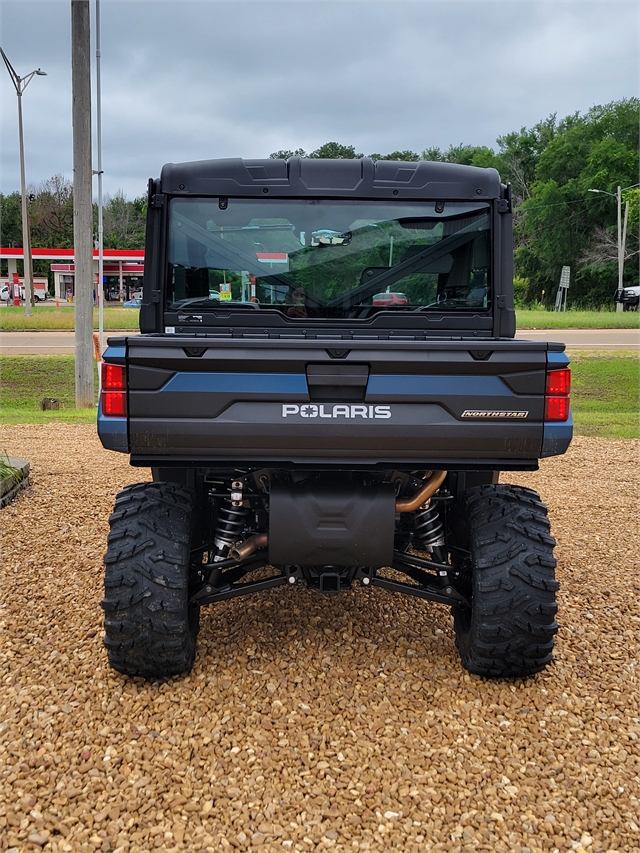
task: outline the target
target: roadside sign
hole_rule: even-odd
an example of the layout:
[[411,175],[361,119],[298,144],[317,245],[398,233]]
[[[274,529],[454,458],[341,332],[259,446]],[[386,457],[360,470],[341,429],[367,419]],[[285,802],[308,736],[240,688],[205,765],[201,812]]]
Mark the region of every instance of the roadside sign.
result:
[[555,311],[566,311],[567,295],[570,283],[570,266],[563,266],[562,268],[555,306]]

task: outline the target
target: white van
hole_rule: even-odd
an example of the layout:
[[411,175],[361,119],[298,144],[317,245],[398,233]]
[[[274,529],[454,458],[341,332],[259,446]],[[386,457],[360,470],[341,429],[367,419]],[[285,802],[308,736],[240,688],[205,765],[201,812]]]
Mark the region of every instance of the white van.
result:
[[[13,301],[13,292],[9,285],[3,285],[0,289],[0,300],[9,303]],[[34,288],[34,297],[36,302],[45,301],[48,297],[48,291],[38,288]],[[24,285],[20,284],[20,297],[21,301],[24,301]]]

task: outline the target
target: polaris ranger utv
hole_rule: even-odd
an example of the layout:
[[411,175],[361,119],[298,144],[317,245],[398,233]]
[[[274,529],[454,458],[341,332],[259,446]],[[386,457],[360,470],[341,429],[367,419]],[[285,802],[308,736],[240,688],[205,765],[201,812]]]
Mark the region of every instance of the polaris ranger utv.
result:
[[153,481],[129,486],[117,495],[105,559],[105,641],[111,665],[121,673],[154,678],[188,672],[194,661],[201,606],[283,585],[302,583],[322,593],[337,593],[356,584],[419,597],[452,607],[456,640],[464,668],[483,676],[527,676],[551,661],[556,623],[553,541],[544,504],[532,489],[498,484],[499,471],[536,470],[539,458],[565,453],[571,439],[570,374],[563,344],[514,340],[511,194],[495,170],[441,163],[291,158],[287,161],[230,159],[166,165],[149,187],[144,284],[139,336],[111,337],[104,355],[98,429],[104,448],[130,454],[131,465],[151,468]]

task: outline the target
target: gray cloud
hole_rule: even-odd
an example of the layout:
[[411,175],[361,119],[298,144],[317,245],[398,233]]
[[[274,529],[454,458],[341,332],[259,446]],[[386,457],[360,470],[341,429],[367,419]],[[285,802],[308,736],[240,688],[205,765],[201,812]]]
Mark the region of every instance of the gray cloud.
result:
[[[494,146],[497,137],[555,114],[561,117],[603,103],[637,94],[638,42],[638,8],[636,2],[484,2],[345,2],[294,0],[287,2],[174,2],[101,0],[104,189],[111,194],[121,187],[130,198],[144,193],[148,176],[157,176],[164,162],[227,156],[262,157],[279,148],[314,148],[330,139],[352,145],[365,153],[465,143]],[[72,178],[70,1],[62,0],[7,2],[0,0],[2,45],[20,75],[41,65],[49,77],[34,79],[24,96],[27,180],[36,185],[57,172]],[[5,68],[0,68],[2,172],[0,189],[7,193],[19,187],[16,97]]]

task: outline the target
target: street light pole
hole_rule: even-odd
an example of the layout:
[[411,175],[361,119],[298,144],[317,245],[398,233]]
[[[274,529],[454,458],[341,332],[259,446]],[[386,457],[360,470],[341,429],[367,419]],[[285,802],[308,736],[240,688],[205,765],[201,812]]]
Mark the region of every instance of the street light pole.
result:
[[9,61],[3,49],[0,47],[1,54],[16,90],[18,101],[19,144],[21,183],[21,204],[22,216],[24,281],[25,297],[25,316],[31,316],[33,301],[33,277],[31,243],[26,185],[24,151],[22,104],[22,94],[31,80],[35,76],[47,76],[45,72],[38,68],[24,77],[19,76]]
[[619,301],[616,302],[616,311],[622,311],[624,306],[621,301],[623,285],[624,248],[622,244],[621,205],[622,201],[621,196],[621,187],[618,185],[616,194],[617,204],[617,223],[618,245],[618,284],[616,296]]
[[[629,206],[629,202],[625,202],[624,220],[621,224],[621,211],[622,203],[620,186],[618,186],[617,193],[618,221],[618,243],[619,249],[618,272],[618,297],[621,298],[623,287],[623,270],[625,254]],[[622,311],[624,306],[622,302],[617,303],[619,310]]]
[[[104,298],[105,294],[104,283],[104,238],[103,215],[103,175],[102,160],[101,71],[100,0],[95,0],[96,34],[96,97],[97,105],[96,109],[97,129],[97,171],[92,172],[98,177],[98,282],[96,288],[96,294],[98,301],[99,329],[99,346],[101,355],[104,350]],[[102,379],[99,372],[99,384]],[[100,364],[97,368],[100,372]]]
[[[617,202],[617,238],[618,260],[618,281],[616,293],[616,312],[622,312],[624,307],[621,299],[623,288],[623,280],[624,260],[626,241],[629,202],[625,202],[624,228],[622,224],[622,195],[623,189],[619,185],[615,194],[610,192],[598,189],[588,189],[588,192],[603,194],[616,198]],[[631,189],[639,185],[638,184],[623,188],[624,190]]]

